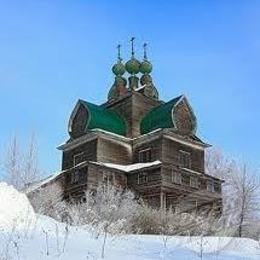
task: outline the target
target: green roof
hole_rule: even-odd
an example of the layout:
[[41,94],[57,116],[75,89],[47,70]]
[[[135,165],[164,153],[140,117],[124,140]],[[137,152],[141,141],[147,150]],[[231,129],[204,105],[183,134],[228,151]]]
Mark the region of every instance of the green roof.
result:
[[176,104],[183,96],[178,96],[180,97],[175,98],[168,102],[157,107],[153,109],[145,116],[141,122],[140,128],[141,134],[145,134],[150,132],[159,128],[170,128],[174,127],[174,124],[172,112],[173,109]]
[[126,133],[126,125],[123,119],[116,112],[106,108],[102,106],[100,106],[81,100],[79,100],[80,104],[84,105],[88,112],[88,119],[86,125],[86,129],[101,129],[117,134],[121,135],[125,135]]

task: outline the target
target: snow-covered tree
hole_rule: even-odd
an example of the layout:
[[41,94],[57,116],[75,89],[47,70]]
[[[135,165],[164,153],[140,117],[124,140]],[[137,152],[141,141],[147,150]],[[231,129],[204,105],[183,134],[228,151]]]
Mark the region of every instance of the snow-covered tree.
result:
[[211,175],[215,176],[224,180],[225,181],[222,187],[223,205],[223,216],[225,219],[225,225],[229,224],[235,232],[234,226],[238,229],[233,235],[243,236],[245,234],[252,236],[249,234],[250,226],[254,225],[256,218],[259,222],[260,198],[259,194],[260,190],[260,186],[259,179],[257,179],[256,175],[253,171],[249,171],[245,165],[243,165],[238,161],[232,160],[226,157],[223,153],[218,150],[210,150],[206,156],[206,172]]
[[245,164],[242,168],[238,168],[236,171],[232,171],[231,176],[232,185],[233,189],[233,193],[236,198],[236,205],[238,213],[238,236],[241,237],[244,235],[244,228],[250,227],[250,222],[254,220],[255,214],[260,211],[260,193],[259,195],[260,188],[260,184],[258,179],[251,173],[247,169]]
[[29,142],[27,151],[25,152],[23,156],[21,165],[22,167],[21,177],[23,185],[25,186],[39,179],[40,175],[40,169],[39,171],[37,152],[37,147],[36,143],[35,134],[32,134]]
[[8,183],[8,184],[13,185],[16,189],[21,190],[29,184],[37,180],[40,176],[40,171],[38,166],[37,151],[35,136],[32,134],[26,153],[21,150],[16,136],[12,137],[9,143],[6,148],[5,155],[4,153],[2,165],[4,175],[2,180]]
[[4,157],[3,162],[4,180],[9,184],[14,186],[15,188],[20,189],[23,187],[23,182],[21,176],[21,171],[22,173],[21,166],[21,155],[20,150],[16,136],[14,136],[10,141],[6,149],[6,152]]

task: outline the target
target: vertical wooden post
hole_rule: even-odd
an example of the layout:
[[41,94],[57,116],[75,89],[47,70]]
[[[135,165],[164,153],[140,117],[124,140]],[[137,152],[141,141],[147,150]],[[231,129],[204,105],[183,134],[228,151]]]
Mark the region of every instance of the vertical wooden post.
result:
[[160,196],[160,206],[161,210],[166,210],[166,198],[165,193],[161,191]]

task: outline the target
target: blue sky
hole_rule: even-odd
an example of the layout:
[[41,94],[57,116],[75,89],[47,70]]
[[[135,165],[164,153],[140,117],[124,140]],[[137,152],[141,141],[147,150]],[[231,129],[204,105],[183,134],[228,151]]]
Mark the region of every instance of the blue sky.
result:
[[141,44],[145,41],[149,43],[149,57],[154,67],[153,75],[155,83],[159,90],[161,99],[168,100],[182,93],[186,94],[198,118],[199,128],[198,135],[206,141],[223,149],[229,155],[240,158],[258,167],[260,150],[260,47],[260,1],[180,1],[112,1],[65,1],[40,1],[0,1],[0,115],[1,119],[0,136],[0,153],[12,135],[18,135],[22,146],[34,131],[38,140],[40,165],[46,172],[55,171],[60,168],[61,154],[55,148],[68,138],[67,129],[68,118],[78,98],[99,104],[105,101],[110,87],[113,82],[111,67],[116,58],[116,44],[123,44],[122,55],[125,61],[129,58],[129,38],[136,36],[136,54],[141,60],[142,54]]

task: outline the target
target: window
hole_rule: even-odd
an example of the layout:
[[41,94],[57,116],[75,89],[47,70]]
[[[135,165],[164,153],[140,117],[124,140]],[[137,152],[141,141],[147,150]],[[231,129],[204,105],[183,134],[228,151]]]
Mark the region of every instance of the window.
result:
[[70,180],[71,184],[78,184],[85,183],[87,180],[87,170],[85,169],[78,169],[71,172],[70,176]]
[[217,182],[214,184],[214,191],[220,193],[221,191],[221,184]]
[[139,151],[139,162],[143,163],[147,162],[151,162],[152,158],[152,153],[150,148],[148,149],[147,149]]
[[148,174],[146,173],[139,173],[138,176],[138,184],[143,184],[148,182]]
[[176,184],[182,184],[182,177],[181,173],[177,172],[174,172],[173,170],[172,175],[172,182]]
[[71,173],[71,182],[72,184],[76,184],[79,183],[81,176],[80,177],[81,174],[79,170],[77,170]]
[[190,179],[190,186],[194,188],[198,188],[198,179],[195,177],[191,176]]
[[191,166],[191,164],[190,153],[185,151],[180,150],[179,159],[180,166],[184,168],[190,168]]
[[106,185],[110,185],[108,184],[113,185],[114,183],[114,175],[115,174],[111,173],[104,172],[103,175],[103,183]]
[[214,187],[214,183],[212,181],[208,181],[207,184],[207,191],[212,192],[216,191],[215,190]]
[[77,153],[79,154],[74,155],[73,160],[74,166],[75,166],[84,161],[84,152],[80,152],[82,153]]

